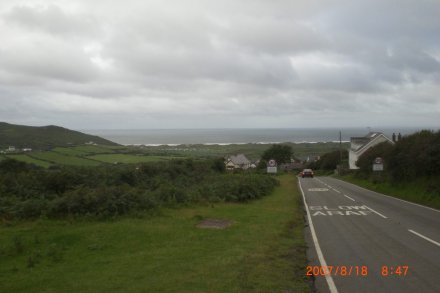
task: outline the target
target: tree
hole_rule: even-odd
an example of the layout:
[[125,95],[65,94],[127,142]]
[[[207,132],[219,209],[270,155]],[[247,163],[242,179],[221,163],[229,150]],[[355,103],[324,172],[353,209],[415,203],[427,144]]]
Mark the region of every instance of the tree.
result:
[[388,142],[383,142],[369,149],[364,153],[360,156],[356,164],[360,169],[361,172],[366,173],[373,173],[372,168],[373,162],[377,157],[381,157],[384,161],[385,169],[387,169],[391,154],[392,150],[393,152],[394,145]]
[[268,149],[264,152],[261,158],[263,160],[267,162],[268,161],[272,159],[273,159],[279,164],[286,163],[290,163],[291,158],[293,154],[293,151],[291,146],[279,144],[274,144]]
[[394,180],[397,181],[410,180],[416,178],[440,175],[440,131],[435,132],[427,130],[422,130],[422,131],[406,136],[399,140],[397,142],[391,153],[389,164],[389,170]]
[[[337,151],[330,152],[323,155],[318,162],[319,162],[320,169],[327,170],[333,170],[337,168],[337,165],[341,164],[341,153],[338,149]],[[348,156],[348,151],[343,149],[342,154],[342,161],[347,160]]]
[[342,163],[341,160],[341,152],[338,150],[336,150],[331,152],[323,154],[318,161],[308,163],[307,166],[309,168],[318,170],[332,170],[336,169],[338,165],[347,161],[348,157],[348,151],[343,149],[342,154]]

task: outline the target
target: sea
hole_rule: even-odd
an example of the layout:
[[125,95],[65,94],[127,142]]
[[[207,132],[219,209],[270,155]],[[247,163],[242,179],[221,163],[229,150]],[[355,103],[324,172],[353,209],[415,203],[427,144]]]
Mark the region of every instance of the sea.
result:
[[391,138],[393,133],[407,135],[423,129],[435,130],[431,128],[393,128],[389,127],[387,128],[270,128],[264,129],[265,128],[204,129],[96,129],[80,130],[86,133],[96,135],[123,145],[144,145],[148,146],[194,144],[216,144],[221,145],[254,143],[259,144],[280,143],[287,142],[298,143],[339,142],[341,132],[341,141],[348,142],[353,137],[363,136],[372,131],[381,132]]

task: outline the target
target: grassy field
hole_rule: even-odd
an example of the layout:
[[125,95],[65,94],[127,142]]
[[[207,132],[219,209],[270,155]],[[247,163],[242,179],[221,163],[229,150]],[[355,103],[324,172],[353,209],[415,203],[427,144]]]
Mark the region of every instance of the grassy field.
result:
[[99,155],[88,156],[88,158],[99,161],[109,163],[116,163],[114,162],[123,163],[139,163],[157,161],[169,160],[173,158],[174,157],[168,156],[149,156],[141,155],[119,154],[97,154]]
[[363,187],[374,191],[399,198],[416,203],[422,204],[433,208],[440,209],[440,196],[437,194],[431,193],[427,191],[429,185],[436,181],[438,182],[440,178],[428,180],[426,179],[419,179],[415,181],[411,182],[403,182],[399,184],[392,184],[388,182],[375,183],[369,180],[357,178],[351,175],[344,176],[338,176],[337,178],[344,180]]
[[33,164],[34,164],[41,167],[47,168],[52,165],[50,162],[45,161],[36,159],[25,154],[18,154],[14,155],[8,155],[5,157],[28,163]]
[[48,151],[50,152],[32,152],[32,153],[28,155],[38,160],[41,160],[46,161],[52,163],[63,165],[86,166],[95,166],[100,165],[100,162],[95,161],[88,159],[83,158],[81,157],[65,155],[59,153]]
[[[50,151],[34,151],[30,153],[17,155],[17,159],[45,167],[47,167],[53,164],[83,166],[96,166],[102,163],[137,163],[166,160],[177,158],[192,158],[196,159],[203,158],[223,157],[234,154],[243,153],[250,159],[255,161],[259,158],[265,150],[271,146],[267,144],[250,144],[236,145],[191,145],[169,146],[151,146],[147,147],[127,146],[85,145],[66,147],[57,147]],[[335,149],[340,145],[333,143],[308,143],[294,144],[290,143],[294,152],[294,156],[304,159],[325,153]]]
[[116,147],[104,146],[98,145],[100,146],[88,145],[84,145],[82,146],[78,146],[72,147],[73,150],[78,151],[89,154],[93,154],[110,153],[114,153],[112,152],[116,149],[123,148],[125,147]]
[[[150,146],[141,148],[145,151],[152,154],[163,155],[168,155],[170,154],[183,156],[204,157],[221,157],[241,153],[245,154],[250,160],[258,160],[266,149],[270,148],[271,144],[242,144],[220,145],[198,145],[161,146]],[[326,142],[328,143],[285,143],[290,146],[291,146],[296,157],[305,159],[309,156],[314,156],[319,155],[339,149],[339,143]],[[347,148],[348,144],[344,142],[343,148]]]
[[[201,206],[163,210],[160,215],[144,218],[121,218],[107,222],[101,222],[89,220],[57,221],[41,220],[0,227],[0,282],[2,291],[7,292],[291,292],[310,292],[304,277],[306,261],[303,233],[304,225],[295,176],[284,174],[281,178],[281,186],[276,188],[273,194],[262,199],[245,204],[217,204],[213,206]],[[197,223],[206,218],[228,219],[234,224],[225,230],[196,228]]]
[[90,153],[78,150],[74,147],[57,147],[51,150],[54,152],[59,153],[64,155],[75,156],[84,156]]

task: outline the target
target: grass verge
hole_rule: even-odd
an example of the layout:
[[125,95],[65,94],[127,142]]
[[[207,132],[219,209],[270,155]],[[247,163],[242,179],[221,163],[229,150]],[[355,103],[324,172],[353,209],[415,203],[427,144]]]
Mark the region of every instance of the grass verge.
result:
[[[162,210],[161,214],[147,218],[121,218],[107,222],[99,222],[90,220],[60,221],[41,220],[0,227],[0,285],[5,292],[105,292],[126,291],[145,292],[310,292],[304,277],[304,269],[307,263],[303,233],[303,222],[300,196],[296,187],[296,178],[291,175],[279,176],[281,184],[272,195],[244,204],[216,204],[212,206],[200,206]],[[224,230],[196,228],[197,223],[206,218],[226,219],[234,222],[232,226]]]
[[427,191],[432,183],[432,180],[420,179],[410,182],[403,182],[398,184],[394,184],[387,182],[375,182],[365,179],[358,178],[352,175],[347,175],[343,176],[337,176],[336,178],[352,183],[377,192],[398,198],[427,206],[438,209],[440,209],[440,195],[433,193]]

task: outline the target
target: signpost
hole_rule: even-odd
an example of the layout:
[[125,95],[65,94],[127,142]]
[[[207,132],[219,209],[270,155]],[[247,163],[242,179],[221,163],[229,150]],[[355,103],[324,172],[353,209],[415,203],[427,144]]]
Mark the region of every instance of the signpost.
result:
[[373,170],[375,181],[382,182],[382,172],[384,169],[383,159],[380,157],[378,157],[374,160],[373,165]]
[[276,174],[277,172],[277,164],[275,160],[273,159],[272,159],[268,161],[267,168],[267,173],[269,173]]
[[383,159],[381,157],[377,157],[374,161],[373,166],[373,171],[383,171],[384,169],[383,163]]

